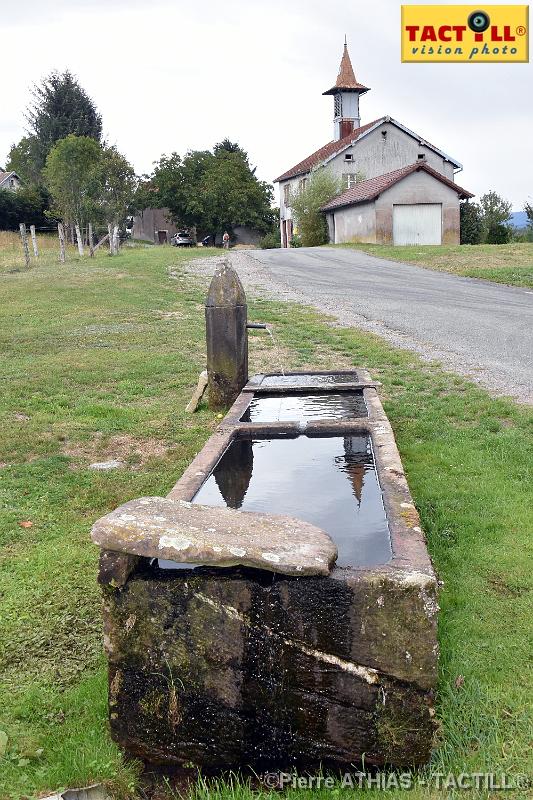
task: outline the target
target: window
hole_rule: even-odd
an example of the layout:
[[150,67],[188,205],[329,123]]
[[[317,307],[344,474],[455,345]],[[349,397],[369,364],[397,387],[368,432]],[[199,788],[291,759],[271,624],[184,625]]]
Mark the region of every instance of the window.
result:
[[334,113],[335,117],[342,117],[342,96],[340,93],[336,93],[334,97]]
[[344,160],[348,162],[353,162],[353,154],[349,153],[346,153],[344,157]]
[[357,175],[352,173],[342,174],[342,181],[344,189],[348,189],[352,188],[356,185],[357,181]]
[[283,188],[284,200],[284,205],[288,207],[290,200],[290,184],[287,183]]
[[426,155],[423,153],[418,153],[418,160],[423,161],[427,160],[426,159]]
[[301,191],[304,189],[307,183],[307,178],[303,177],[305,178],[300,179],[298,188],[300,192]]

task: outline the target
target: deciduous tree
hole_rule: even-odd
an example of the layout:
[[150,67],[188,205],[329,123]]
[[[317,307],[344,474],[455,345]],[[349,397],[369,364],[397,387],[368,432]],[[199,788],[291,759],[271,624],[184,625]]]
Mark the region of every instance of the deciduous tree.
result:
[[[512,205],[494,191],[490,191],[481,197],[479,202],[483,229],[483,240],[489,242],[489,232],[492,228],[491,236],[495,236],[499,226],[508,226],[509,219],[511,214]],[[501,238],[503,235],[500,231],[497,235]]]
[[100,172],[102,157],[102,147],[92,137],[70,135],[55,144],[48,156],[44,172],[44,176],[52,198],[52,212],[66,223],[77,223],[82,227],[98,209],[101,196]]
[[270,184],[258,180],[245,152],[238,144],[226,140],[214,146],[213,151],[191,151],[182,158],[176,153],[162,157],[156,166],[151,182],[152,196],[158,207],[168,208],[175,222],[179,225],[199,228],[214,235],[239,225],[248,226],[266,232],[272,226],[273,212],[271,207],[272,191]]
[[137,181],[133,167],[121,153],[113,146],[102,148],[101,157],[97,163],[95,176],[99,192],[96,210],[103,221],[119,225],[123,222],[132,203],[135,193]]
[[298,191],[291,194],[289,202],[296,222],[299,238],[303,246],[317,246],[328,242],[328,233],[325,215],[320,209],[330,200],[342,191],[339,179],[328,170],[323,168],[312,172],[304,187]]

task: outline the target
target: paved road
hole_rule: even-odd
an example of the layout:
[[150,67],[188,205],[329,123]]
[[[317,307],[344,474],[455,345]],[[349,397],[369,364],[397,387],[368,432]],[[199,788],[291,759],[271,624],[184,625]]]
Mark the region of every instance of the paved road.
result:
[[510,395],[523,402],[533,403],[533,292],[451,275],[377,258],[355,250],[327,248],[303,248],[287,250],[254,251],[249,254],[261,263],[260,269],[271,288],[279,285],[281,294],[289,294],[334,314],[345,324],[352,324],[377,332],[397,344],[414,350],[426,357],[439,359],[447,366],[478,381],[499,394]]

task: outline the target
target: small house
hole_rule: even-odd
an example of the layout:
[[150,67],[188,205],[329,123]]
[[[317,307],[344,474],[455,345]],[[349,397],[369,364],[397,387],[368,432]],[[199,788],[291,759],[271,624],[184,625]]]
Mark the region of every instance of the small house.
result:
[[21,180],[17,173],[13,171],[0,171],[0,190],[4,190],[15,191],[20,188],[21,188],[22,184]]

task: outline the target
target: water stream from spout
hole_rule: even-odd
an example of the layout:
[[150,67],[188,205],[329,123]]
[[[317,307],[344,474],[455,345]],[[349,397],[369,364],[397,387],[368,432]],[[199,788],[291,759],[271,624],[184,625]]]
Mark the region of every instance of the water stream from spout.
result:
[[272,341],[274,347],[277,353],[279,363],[282,376],[285,377],[285,373],[280,353],[280,349],[278,344],[271,329],[267,325],[266,330],[270,337]]

